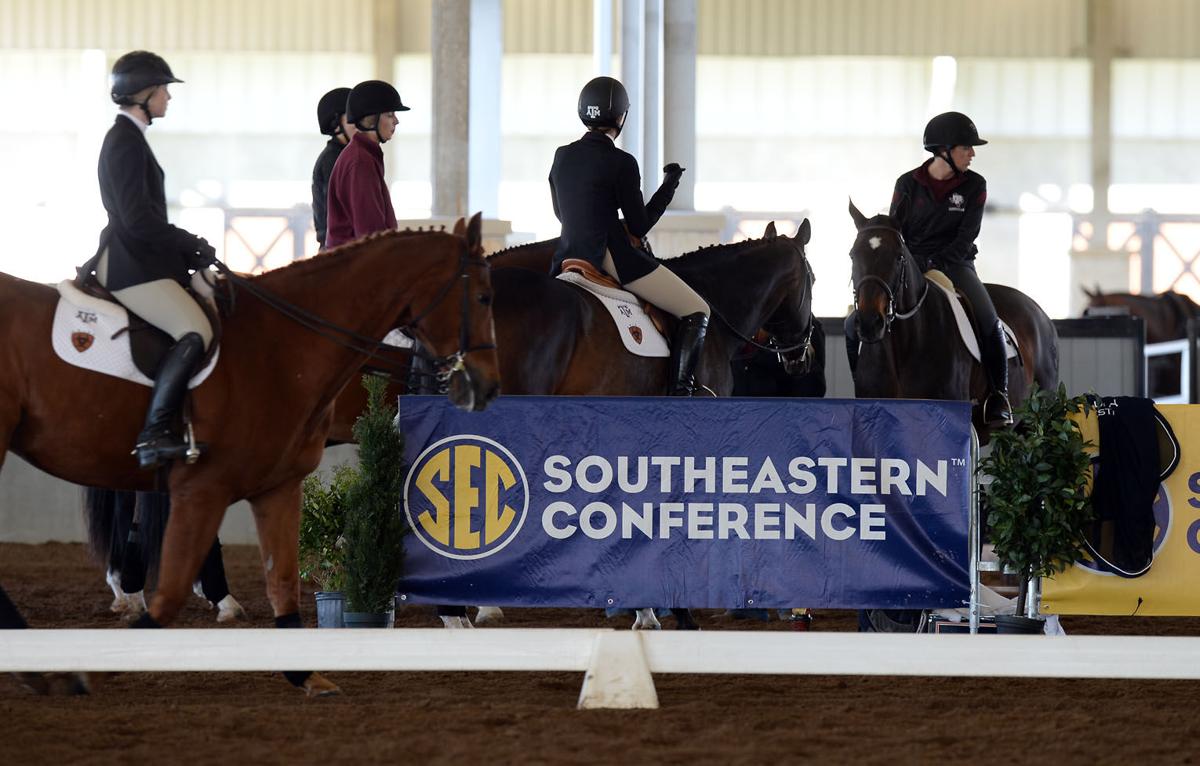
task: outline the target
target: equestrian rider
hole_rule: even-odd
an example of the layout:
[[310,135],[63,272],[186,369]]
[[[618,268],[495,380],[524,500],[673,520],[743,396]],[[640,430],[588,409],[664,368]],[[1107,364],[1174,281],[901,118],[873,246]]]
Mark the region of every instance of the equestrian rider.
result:
[[351,88],[339,87],[329,91],[322,96],[317,107],[317,116],[320,132],[330,137],[315,163],[312,174],[312,206],[314,226],[320,249],[325,250],[327,198],[329,180],[336,160],[357,130],[345,117],[346,104]]
[[328,184],[326,247],[330,249],[378,231],[396,228],[396,219],[384,174],[384,157],[382,147],[394,134],[398,124],[396,111],[408,111],[396,89],[388,83],[376,79],[358,83],[347,95],[344,119],[357,130],[335,162]]
[[163,58],[146,51],[134,51],[121,56],[113,65],[111,97],[121,108],[102,145],[97,166],[101,198],[110,220],[101,234],[95,269],[98,280],[125,308],[171,336],[175,342],[163,359],[156,377],[144,426],[134,449],[141,469],[154,469],[183,456],[189,445],[174,432],[189,379],[213,338],[212,326],[196,300],[185,290],[190,269],[205,269],[215,261],[215,250],[207,241],[168,222],[163,172],[143,134],[155,118],[165,117],[171,96],[167,85],[179,82]]
[[[943,270],[966,297],[974,313],[982,361],[991,388],[983,407],[983,421],[995,425],[1012,423],[1011,410],[1008,399],[1008,371],[1006,342],[1003,329],[990,296],[977,274],[974,263],[978,250],[975,241],[979,233],[986,200],[986,180],[969,168],[977,146],[986,144],[968,115],[953,111],[937,115],[928,122],[923,135],[924,148],[934,155],[919,167],[900,176],[896,182],[890,211],[910,251],[925,268]],[[847,332],[847,345],[853,367],[857,357],[858,338]]]
[[[643,201],[638,160],[614,144],[623,126],[630,104],[625,88],[612,77],[595,77],[583,87],[578,100],[578,116],[588,129],[581,139],[557,149],[549,177],[554,211],[562,225],[559,245],[554,257],[551,274],[558,274],[565,258],[584,259],[619,282],[626,289],[680,319],[671,348],[669,395],[690,397],[695,387],[694,372],[703,348],[710,310],[706,301],[676,275],[648,254],[643,239],[668,207],[684,169],[674,162],[664,167],[665,179],[648,204]],[[618,210],[624,215],[624,224],[618,217]]]

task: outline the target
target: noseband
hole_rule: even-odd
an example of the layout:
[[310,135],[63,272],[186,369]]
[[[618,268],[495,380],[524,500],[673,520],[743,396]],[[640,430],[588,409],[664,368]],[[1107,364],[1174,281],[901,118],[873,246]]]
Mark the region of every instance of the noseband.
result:
[[[926,279],[922,292],[915,305],[907,311],[896,311],[896,293],[903,293],[908,285],[907,259],[915,260],[908,248],[900,231],[891,226],[873,225],[859,229],[859,240],[867,231],[885,231],[896,235],[900,243],[901,247],[896,259],[899,275],[898,285],[894,288],[891,283],[873,274],[869,274],[854,284],[854,308],[857,313],[859,309],[860,291],[865,284],[876,283],[883,289],[887,296],[887,304],[884,315],[885,331],[889,330],[893,320],[902,320],[910,318],[916,314],[925,300],[929,287]],[[853,259],[853,248],[850,255]]]

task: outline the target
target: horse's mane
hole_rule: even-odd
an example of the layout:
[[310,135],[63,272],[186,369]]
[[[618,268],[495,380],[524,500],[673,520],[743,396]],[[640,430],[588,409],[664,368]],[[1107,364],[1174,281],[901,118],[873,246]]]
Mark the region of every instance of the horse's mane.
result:
[[410,238],[417,235],[446,234],[445,229],[407,229],[401,230],[390,229],[380,231],[320,253],[250,277],[255,280],[269,278],[273,278],[278,275],[304,274],[310,271],[320,271],[339,261],[343,257],[366,247],[375,245],[381,242],[396,239]]
[[683,276],[694,278],[704,272],[732,261],[745,252],[752,249],[777,242],[790,243],[791,239],[787,237],[770,237],[766,238],[755,238],[729,243],[705,246],[682,254],[677,257],[657,260],[664,265]]
[[557,238],[549,239],[512,245],[485,255],[485,260],[490,261],[498,257],[507,255],[511,255],[513,251],[519,250],[530,249],[536,247],[543,246]]

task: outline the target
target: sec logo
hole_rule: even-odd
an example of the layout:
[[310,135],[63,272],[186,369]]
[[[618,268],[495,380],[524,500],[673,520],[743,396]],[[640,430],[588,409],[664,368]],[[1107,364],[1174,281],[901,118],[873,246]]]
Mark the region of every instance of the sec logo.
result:
[[457,435],[440,440],[424,450],[413,465],[406,481],[404,496],[405,512],[412,529],[423,544],[440,555],[450,558],[467,560],[487,557],[499,551],[514,539],[525,521],[529,500],[529,491],[523,468],[510,451],[492,439],[475,435]]

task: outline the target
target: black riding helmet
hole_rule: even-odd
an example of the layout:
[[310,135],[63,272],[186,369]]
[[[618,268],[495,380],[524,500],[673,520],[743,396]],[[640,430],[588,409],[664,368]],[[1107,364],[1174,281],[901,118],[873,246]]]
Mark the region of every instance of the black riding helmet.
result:
[[352,89],[340,86],[329,91],[320,98],[317,108],[317,115],[320,132],[327,135],[334,136],[341,133],[340,117],[345,113],[347,100]]
[[166,61],[158,55],[148,51],[139,50],[123,54],[113,65],[111,80],[111,97],[115,104],[126,106],[139,106],[146,116],[148,123],[152,121],[148,106],[148,99],[138,103],[133,100],[138,93],[151,87],[173,83],[182,83],[183,81],[175,77]]
[[925,149],[944,159],[957,176],[960,172],[951,160],[949,153],[954,146],[976,146],[988,144],[986,140],[981,139],[974,123],[967,115],[954,111],[940,114],[930,119],[925,128],[923,136],[923,144]]
[[383,113],[410,110],[402,102],[398,91],[389,83],[378,80],[368,80],[358,84],[348,93],[345,108],[346,119],[360,130],[374,130],[377,128],[365,129],[360,122],[366,117]]
[[626,89],[617,79],[601,75],[589,81],[580,92],[577,108],[578,115],[582,122],[590,128],[611,128],[617,130],[618,136],[623,125],[623,117],[629,110],[630,102]]

